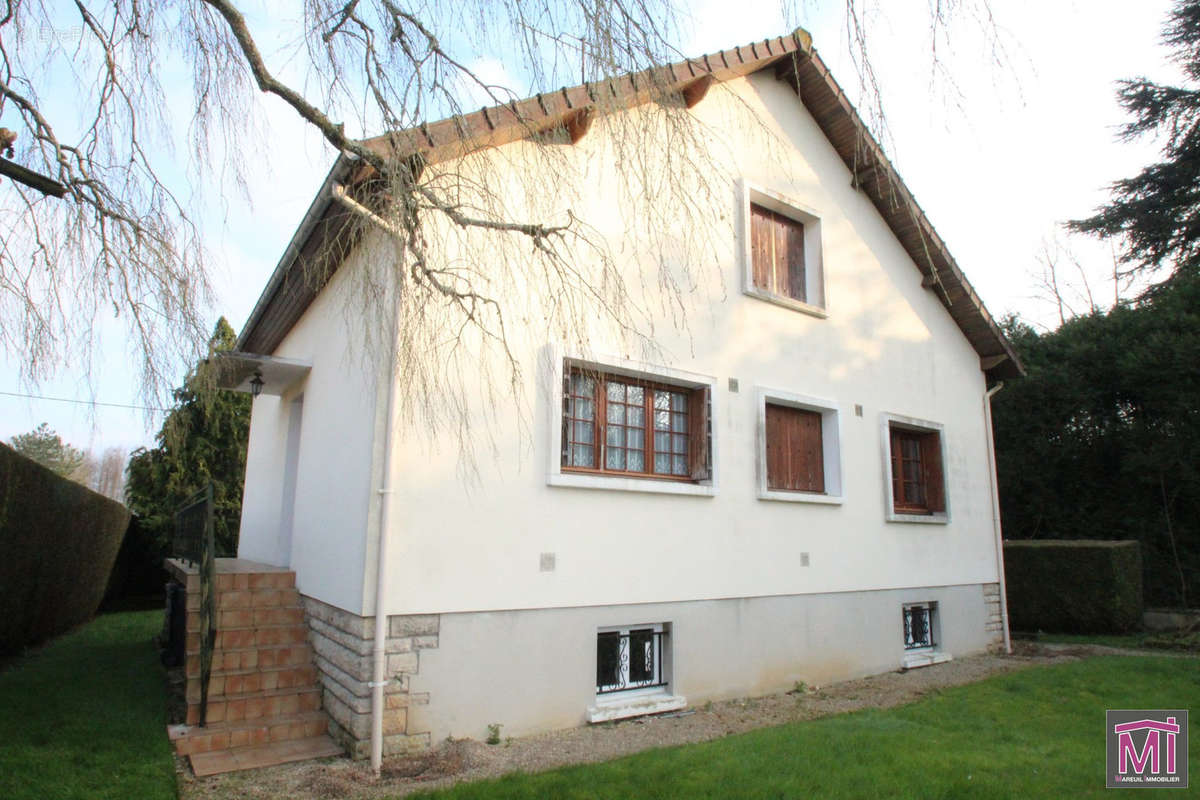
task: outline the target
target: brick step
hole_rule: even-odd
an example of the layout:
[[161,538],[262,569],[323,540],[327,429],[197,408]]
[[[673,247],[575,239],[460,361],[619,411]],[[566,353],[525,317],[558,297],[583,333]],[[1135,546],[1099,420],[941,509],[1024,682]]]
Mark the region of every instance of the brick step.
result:
[[324,734],[327,730],[327,718],[322,711],[311,711],[291,715],[265,719],[212,723],[204,727],[192,726],[169,726],[168,733],[178,755],[182,756],[219,750],[262,745],[281,741],[308,738]]
[[259,746],[217,751],[189,756],[196,777],[202,777],[240,770],[259,768],[312,759],[343,755],[344,751],[326,735],[304,739],[283,741]]
[[[255,608],[301,607],[302,603],[297,589],[294,588],[220,591],[216,593],[214,604],[216,611]],[[190,593],[186,607],[189,612],[198,613],[200,606],[199,593]]]
[[[213,651],[211,667],[212,674],[228,671],[247,670],[259,668],[266,669],[290,666],[300,666],[313,664],[313,657],[311,646],[307,643],[296,644],[240,648],[228,648]],[[198,651],[187,653],[185,668],[187,677],[192,678],[198,677],[200,672],[200,656]]]
[[[230,722],[285,716],[320,709],[321,691],[317,685],[302,687],[261,691],[237,696],[209,695],[207,707],[207,723]],[[187,709],[187,724],[194,725],[199,723],[199,704],[189,702]]]
[[[312,686],[318,681],[316,667],[312,665],[302,665],[270,668],[258,668],[244,670],[213,672],[209,680],[209,698],[219,695],[229,699],[246,695],[251,695],[264,691]],[[201,684],[199,677],[187,679],[186,698],[188,703],[199,703]]]
[[[304,611],[302,607],[297,606],[279,606],[260,608],[236,608],[225,610],[218,610],[215,615],[215,627],[219,630],[239,629],[278,625],[295,625],[304,623]],[[199,612],[189,612],[189,630],[200,630]],[[195,619],[190,619],[194,615]]]
[[[253,627],[226,629],[217,628],[213,651],[243,649],[271,646],[302,644],[307,643],[308,627],[302,623],[290,625],[265,625]],[[199,653],[200,645],[200,637],[198,632],[188,632],[186,639],[186,651],[188,655]]]
[[291,571],[273,571],[266,572],[218,573],[215,577],[215,587],[218,592],[234,590],[275,589],[295,588],[295,573]]
[[[233,577],[243,579],[236,587],[221,587],[220,578],[229,576],[219,576],[214,600],[217,607],[244,607],[289,604],[294,597],[298,600],[298,594],[294,584],[294,575],[287,579],[278,578],[276,573],[265,573],[271,578],[267,581],[259,581],[256,585],[250,586],[247,579],[258,576],[238,575]],[[193,588],[189,587],[186,596],[186,609],[191,612],[200,609],[200,594],[198,585]]]
[[[312,650],[308,643],[286,645],[239,648],[228,648],[213,652],[211,669],[214,671],[251,669],[260,667],[267,669],[276,667],[305,665],[313,662]],[[198,652],[187,653],[186,673],[189,678],[199,676],[200,660]]]

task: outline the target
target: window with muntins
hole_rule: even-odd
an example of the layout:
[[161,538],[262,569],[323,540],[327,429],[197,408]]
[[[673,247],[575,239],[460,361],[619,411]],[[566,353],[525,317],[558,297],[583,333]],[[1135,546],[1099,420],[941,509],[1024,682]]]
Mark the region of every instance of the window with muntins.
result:
[[909,429],[890,424],[890,444],[893,506],[897,513],[912,514],[933,514],[945,511],[945,498],[940,436],[939,432]]
[[688,388],[568,366],[564,371],[561,466],[565,471],[584,472],[680,480],[701,480],[709,477],[708,387]]
[[824,457],[822,433],[822,414],[816,411],[768,403],[765,409],[766,468],[768,490],[825,493]]
[[808,302],[806,287],[804,229],[803,223],[755,203],[750,203],[751,227],[750,235],[753,285],[760,290],[803,302]]
[[597,694],[609,694],[626,691],[655,689],[667,686],[663,669],[663,656],[667,633],[663,624],[655,624],[636,627],[602,630],[597,635],[597,665],[596,688]]

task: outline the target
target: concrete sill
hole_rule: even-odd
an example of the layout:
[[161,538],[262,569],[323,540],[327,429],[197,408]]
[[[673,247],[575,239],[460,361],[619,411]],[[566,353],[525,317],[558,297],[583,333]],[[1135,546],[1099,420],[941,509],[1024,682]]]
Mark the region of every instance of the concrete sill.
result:
[[644,695],[621,700],[599,702],[587,709],[587,719],[590,724],[679,710],[685,708],[687,704],[686,698],[682,696],[661,694]]
[[912,669],[952,661],[952,656],[947,653],[931,652],[908,653],[904,657],[902,665],[904,669]]

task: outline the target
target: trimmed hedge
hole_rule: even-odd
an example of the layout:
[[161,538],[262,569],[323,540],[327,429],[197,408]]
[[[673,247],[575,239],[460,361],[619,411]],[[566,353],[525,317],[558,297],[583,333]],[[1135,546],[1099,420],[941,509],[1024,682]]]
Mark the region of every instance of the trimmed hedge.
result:
[[113,564],[130,520],[130,512],[122,505],[58,475],[0,443],[0,654],[12,653],[45,640],[93,617],[102,599]]
[[1072,540],[1009,540],[1004,542],[1005,574],[1010,625],[1013,630],[1061,633],[1118,633],[1141,629],[1143,606],[1142,562],[1139,543],[1134,541]]

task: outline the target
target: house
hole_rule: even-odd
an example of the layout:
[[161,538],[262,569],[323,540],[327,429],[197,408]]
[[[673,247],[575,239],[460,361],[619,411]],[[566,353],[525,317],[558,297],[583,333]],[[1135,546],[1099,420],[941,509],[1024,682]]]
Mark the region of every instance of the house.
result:
[[[331,731],[354,754],[403,752],[451,737],[484,737],[490,724],[517,735],[863,676],[984,651],[1006,640],[989,400],[1001,381],[1022,371],[1011,347],[801,30],[787,35],[674,65],[654,75],[696,127],[683,147],[704,148],[711,204],[676,223],[662,214],[665,249],[649,254],[633,234],[619,243],[625,277],[653,300],[661,260],[702,232],[712,237],[715,269],[698,271],[685,326],[655,326],[656,357],[630,351],[602,331],[582,344],[527,313],[508,320],[521,402],[499,410],[472,390],[488,380],[459,361],[454,372],[467,386],[463,418],[480,437],[477,479],[464,480],[458,434],[422,438],[390,364],[396,350],[375,320],[353,312],[357,276],[392,257],[386,220],[364,226],[328,269],[313,269],[311,256],[353,219],[369,218],[368,170],[348,156],[337,160],[238,339],[236,388],[255,389],[238,557],[292,571],[303,602]],[[419,152],[434,178],[484,152],[518,170],[537,146],[553,147],[560,190],[542,194],[539,203],[562,203],[609,243],[624,236],[628,200],[608,184],[616,125],[639,125],[651,97],[635,75],[603,86],[581,86],[431,125],[371,144]],[[381,336],[388,346],[371,352],[362,343]]]

